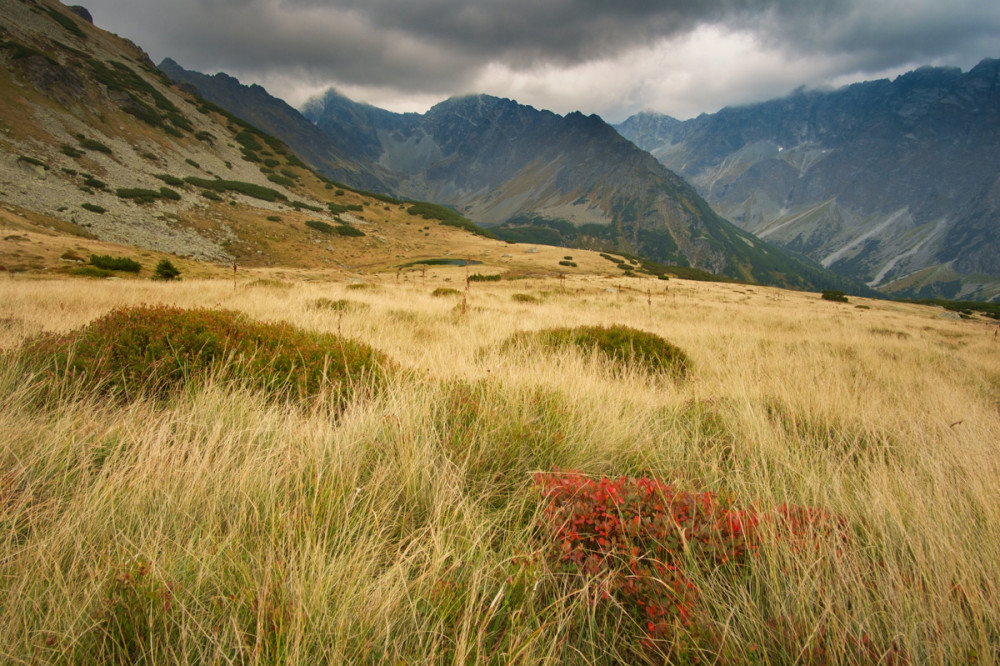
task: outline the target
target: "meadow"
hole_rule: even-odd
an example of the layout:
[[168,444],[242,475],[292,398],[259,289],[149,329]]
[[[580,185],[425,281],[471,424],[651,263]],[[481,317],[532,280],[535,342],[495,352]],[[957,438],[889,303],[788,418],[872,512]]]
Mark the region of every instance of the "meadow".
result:
[[[0,660],[9,663],[275,664],[280,663],[995,663],[1000,660],[1000,456],[1000,350],[995,321],[947,319],[940,308],[852,298],[848,304],[825,301],[817,295],[747,285],[584,276],[475,283],[464,293],[463,269],[439,268],[424,278],[371,277],[358,285],[300,275],[174,282],[1,279],[0,289]],[[389,379],[347,394],[281,398],[213,374],[163,396],[114,396],[69,379],[45,378],[20,349],[33,335],[75,331],[113,310],[142,304],[221,309],[364,343],[384,354]],[[612,363],[593,352],[507,342],[519,332],[565,327],[624,325],[661,336],[684,352],[689,363],[683,376]],[[617,526],[586,535],[583,517],[593,510]],[[688,522],[670,522],[683,501]],[[570,519],[580,519],[576,537],[566,536]]]

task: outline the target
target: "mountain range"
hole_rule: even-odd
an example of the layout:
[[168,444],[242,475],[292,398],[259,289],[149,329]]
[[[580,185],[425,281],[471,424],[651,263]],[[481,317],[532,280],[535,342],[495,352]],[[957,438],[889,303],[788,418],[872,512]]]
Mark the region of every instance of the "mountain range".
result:
[[[888,293],[987,299],[1000,293],[996,215],[998,200],[997,61],[985,61],[971,72],[926,68],[894,80],[860,84],[836,91],[798,91],[787,98],[683,121],[644,113],[615,128],[596,116],[556,114],[485,94],[451,98],[420,114],[400,114],[357,103],[331,90],[297,110],[258,86],[246,86],[223,72],[210,76],[186,70],[168,58],[157,68],[139,46],[99,29],[87,10],[50,0],[0,0],[0,195],[2,223],[103,243],[121,243],[206,262],[272,266],[393,266],[460,247],[486,256],[503,251],[499,241],[580,248],[641,259],[650,270],[691,267],[738,279],[801,289],[835,289],[871,295],[868,284]],[[40,265],[38,256],[0,245],[0,261],[21,267]]]
[[[853,292],[867,291],[862,284],[832,274],[814,263],[755,238],[715,213],[690,185],[597,117],[574,113],[563,116],[487,95],[457,97],[442,102],[423,114],[399,114],[352,101],[332,90],[304,106],[301,116],[327,137],[318,142],[282,100],[264,98],[254,86],[241,86],[225,74],[208,75],[187,71],[168,59],[159,67],[177,82],[194,87],[202,96],[256,122],[304,154],[307,147],[323,155],[313,163],[325,174],[408,198],[426,200],[447,206],[506,239],[633,254],[660,263],[694,267],[737,278],[798,288],[843,288]],[[355,175],[331,171],[326,163],[335,160],[356,165]],[[379,185],[353,178],[378,178]]]
[[835,90],[799,90],[781,99],[723,110],[685,121],[650,112],[634,115],[615,129],[689,181],[720,215],[762,238],[809,257],[841,275],[860,279],[886,293],[907,296],[989,299],[1000,292],[1000,60],[987,60],[965,73],[956,68],[924,67],[890,80],[858,83]]

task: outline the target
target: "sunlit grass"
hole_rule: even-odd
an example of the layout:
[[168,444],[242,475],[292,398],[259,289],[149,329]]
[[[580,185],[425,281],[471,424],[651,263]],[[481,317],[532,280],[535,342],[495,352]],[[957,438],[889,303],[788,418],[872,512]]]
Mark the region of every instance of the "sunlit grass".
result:
[[[191,281],[176,284],[0,281],[0,347],[14,351],[30,334],[76,330],[117,307],[144,303],[227,309],[361,341],[382,352],[403,370],[395,381],[355,395],[337,410],[326,409],[323,396],[289,403],[211,380],[163,400],[108,401],[68,383],[42,403],[16,351],[0,362],[0,659],[14,663],[579,662],[633,661],[643,656],[638,620],[587,604],[587,590],[569,585],[558,571],[524,565],[539,549],[542,498],[532,474],[557,468],[593,476],[654,477],[687,491],[716,493],[739,506],[771,512],[784,503],[821,508],[843,519],[849,540],[812,549],[769,546],[735,579],[714,571],[691,570],[703,630],[672,637],[704,661],[833,662],[991,663],[1000,658],[1000,505],[996,501],[1000,431],[1000,350],[985,323],[939,319],[933,308],[872,302],[869,310],[820,301],[819,295],[672,280],[657,293],[604,291],[611,281],[577,277],[564,286],[543,281],[472,285],[464,315],[432,285],[372,280],[373,288],[349,291],[344,284],[295,282],[291,287]],[[684,380],[614,367],[583,351],[507,354],[502,343],[519,330],[627,325],[668,339],[692,360]],[[526,305],[511,298],[529,290],[540,300]]]

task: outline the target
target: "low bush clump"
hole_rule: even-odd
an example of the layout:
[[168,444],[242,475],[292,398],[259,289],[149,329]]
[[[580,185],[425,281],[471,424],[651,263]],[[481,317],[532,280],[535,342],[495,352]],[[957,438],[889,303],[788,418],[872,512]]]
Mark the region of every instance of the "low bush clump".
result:
[[155,280],[167,281],[179,278],[180,272],[168,259],[162,259],[155,268],[152,278]]
[[81,208],[88,211],[98,214],[104,214],[107,210],[101,206],[87,202],[81,203]]
[[438,287],[432,291],[431,295],[435,297],[441,297],[454,296],[461,295],[461,292],[457,289],[445,287]]
[[821,299],[830,301],[847,303],[848,299],[844,292],[836,290],[824,290],[821,295]]
[[333,229],[336,234],[346,237],[362,237],[366,235],[363,231],[346,223],[340,223]]
[[474,273],[467,278],[471,282],[483,282],[500,281],[501,277],[499,274],[486,275],[477,273]]
[[334,233],[334,227],[328,223],[318,220],[307,220],[305,223],[306,226],[322,233],[330,234]]
[[160,191],[143,188],[120,188],[116,190],[116,194],[119,198],[132,200],[144,204],[151,203],[163,197]]
[[667,374],[679,379],[687,375],[691,364],[687,355],[680,349],[657,335],[625,326],[584,326],[575,328],[558,328],[516,333],[503,344],[505,349],[525,344],[535,344],[552,349],[575,348],[598,355],[620,370],[631,368],[654,374]]
[[[679,658],[688,649],[704,649],[699,638],[712,642],[710,624],[700,622],[699,592],[689,579],[695,571],[729,574],[735,584],[738,570],[749,563],[763,544],[764,534],[778,539],[783,547],[815,549],[823,538],[838,547],[846,540],[844,521],[823,510],[783,505],[771,513],[739,508],[713,492],[685,492],[652,477],[595,480],[582,474],[552,472],[534,476],[545,503],[536,530],[539,559],[527,564],[554,572],[567,588],[582,590],[589,605],[599,611],[624,614],[626,621],[615,623],[627,634],[636,657]],[[683,636],[695,642],[687,647],[677,640]],[[773,525],[771,530],[759,529],[767,521]]]
[[329,394],[339,400],[346,399],[360,381],[381,381],[388,366],[386,358],[366,345],[332,335],[308,333],[285,323],[258,323],[237,312],[203,309],[187,310],[163,305],[117,309],[85,327],[63,335],[47,334],[28,342],[23,351],[29,367],[44,378],[76,380],[88,390],[129,400],[144,396],[163,399],[191,382],[216,380],[281,399]]
[[138,273],[141,269],[141,264],[134,260],[124,257],[113,257],[109,255],[97,255],[91,254],[90,261],[91,265],[104,270]]
[[364,303],[343,299],[318,298],[311,303],[311,307],[318,310],[327,310],[341,312],[354,310],[354,311],[366,309],[368,306]]
[[182,187],[186,184],[184,180],[178,177],[173,176],[169,174],[155,174],[154,177],[162,181],[167,185],[174,187]]
[[565,260],[561,260],[563,261],[559,261],[559,265],[569,267],[577,267],[577,266],[576,262]]
[[79,146],[87,150],[91,150],[107,154],[111,154],[112,150],[107,146],[101,142],[95,139],[85,138],[79,138]]

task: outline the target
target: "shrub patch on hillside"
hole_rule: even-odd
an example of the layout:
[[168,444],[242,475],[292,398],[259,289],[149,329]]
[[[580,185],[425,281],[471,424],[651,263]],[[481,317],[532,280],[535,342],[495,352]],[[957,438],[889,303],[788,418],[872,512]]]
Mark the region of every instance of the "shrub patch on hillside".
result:
[[507,349],[526,344],[534,344],[551,349],[577,348],[585,352],[595,353],[620,369],[632,368],[654,374],[665,373],[679,379],[684,377],[690,369],[691,363],[685,352],[657,335],[625,326],[583,326],[575,328],[558,328],[516,333],[504,343],[503,348]]
[[261,391],[276,399],[301,398],[325,394],[344,401],[356,387],[368,381],[381,382],[390,363],[382,354],[363,344],[331,335],[306,332],[285,323],[260,323],[232,311],[202,309],[186,310],[162,305],[117,309],[81,329],[63,335],[47,334],[28,342],[23,350],[29,368],[58,385],[63,379],[77,380],[87,389],[128,400],[143,396],[165,398],[192,382],[217,380],[250,390]]

